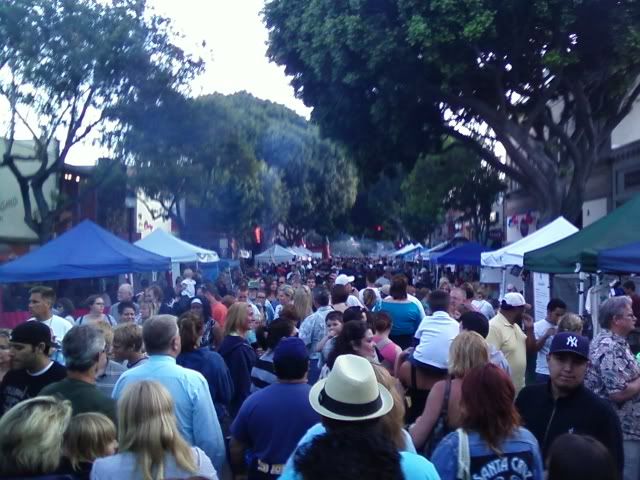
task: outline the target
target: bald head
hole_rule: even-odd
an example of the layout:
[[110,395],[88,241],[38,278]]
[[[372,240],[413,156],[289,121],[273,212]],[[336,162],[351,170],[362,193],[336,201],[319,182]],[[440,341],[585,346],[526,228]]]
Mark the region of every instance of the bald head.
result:
[[176,349],[175,345],[176,339],[178,342],[177,354],[180,351],[179,334],[176,317],[171,315],[157,315],[150,318],[145,321],[143,327],[143,339],[146,349],[149,354],[170,354]]

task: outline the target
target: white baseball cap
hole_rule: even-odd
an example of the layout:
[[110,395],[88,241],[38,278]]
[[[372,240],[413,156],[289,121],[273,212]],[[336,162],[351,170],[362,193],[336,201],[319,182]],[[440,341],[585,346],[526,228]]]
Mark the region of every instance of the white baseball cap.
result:
[[345,285],[354,281],[356,277],[352,276],[350,276],[343,274],[341,274],[336,277],[334,284],[339,285]]
[[501,308],[509,309],[512,308],[524,307],[526,309],[530,309],[532,305],[527,304],[522,294],[515,292],[510,292],[505,294],[501,304]]

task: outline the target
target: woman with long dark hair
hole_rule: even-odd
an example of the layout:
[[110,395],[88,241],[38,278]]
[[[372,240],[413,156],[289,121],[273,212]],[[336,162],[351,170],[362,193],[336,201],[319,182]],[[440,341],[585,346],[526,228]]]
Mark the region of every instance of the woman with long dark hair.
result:
[[360,320],[352,320],[344,323],[341,332],[336,338],[334,346],[327,360],[327,365],[329,369],[333,368],[336,358],[342,355],[349,354],[357,355],[365,358],[371,361],[377,362],[377,358],[373,338],[373,333],[366,323]]
[[502,478],[521,478],[540,480],[544,478],[543,466],[538,443],[533,434],[521,426],[520,416],[514,406],[515,389],[509,376],[499,366],[489,363],[466,372],[461,388],[461,403],[462,409],[461,427],[444,438],[435,450],[431,458],[442,480],[455,480],[459,478],[480,478],[482,470],[499,469]]
[[201,341],[201,346],[206,347],[214,347],[214,348],[220,344],[222,340],[222,331],[212,317],[211,314],[212,309],[209,300],[204,296],[197,296],[192,299],[189,312],[197,316],[203,321],[204,329]]
[[187,311],[179,318],[178,323],[181,340],[181,352],[175,360],[178,365],[200,372],[207,381],[218,419],[222,419],[231,400],[233,389],[233,382],[230,372],[221,356],[206,346],[201,346],[201,341],[204,334],[204,324],[202,318],[193,312]]

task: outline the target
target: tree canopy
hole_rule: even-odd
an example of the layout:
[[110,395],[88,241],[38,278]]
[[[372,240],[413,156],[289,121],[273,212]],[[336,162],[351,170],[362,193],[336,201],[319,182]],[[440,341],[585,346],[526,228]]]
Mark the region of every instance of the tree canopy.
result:
[[346,214],[354,203],[358,180],[356,168],[344,151],[332,142],[321,138],[317,128],[287,108],[242,92],[228,96],[217,94],[191,99],[177,97],[143,111],[137,110],[130,112],[130,123],[134,126],[123,143],[124,151],[129,154],[135,166],[134,182],[150,197],[161,202],[167,214],[184,227],[183,205],[198,209],[198,215],[207,217],[208,225],[220,231],[240,235],[247,232],[255,225],[260,225],[270,237],[274,238],[278,225],[285,227],[281,234],[290,242],[299,241],[307,231],[315,230],[323,234],[338,230],[337,220]]
[[[5,0],[0,3],[0,34],[3,44],[0,54],[0,96],[2,100],[3,117],[8,119],[5,154],[0,162],[0,169],[8,169],[18,182],[25,211],[25,223],[45,242],[52,233],[56,217],[63,205],[56,205],[44,196],[43,185],[48,178],[60,171],[71,149],[97,131],[111,138],[121,129],[119,107],[143,101],[156,102],[167,92],[181,89],[199,71],[201,64],[173,43],[173,34],[168,19],[147,12],[145,0],[115,0],[111,2],[98,2],[91,0]],[[19,156],[13,149],[21,131],[25,131],[34,144],[33,155]],[[59,141],[53,158],[48,154]],[[23,168],[24,162],[28,163],[32,168]]]
[[[574,221],[579,217],[586,180],[609,145],[610,133],[629,112],[640,91],[637,79],[640,73],[640,4],[634,1],[498,0],[386,0],[382,1],[270,0],[264,8],[265,21],[269,31],[269,56],[285,68],[299,97],[314,108],[313,117],[327,134],[347,144],[366,173],[375,175],[397,162],[411,165],[439,141],[443,133],[472,149],[495,169],[506,174],[534,197],[544,219],[562,213]],[[496,141],[503,145],[509,159],[505,162],[496,155]]]

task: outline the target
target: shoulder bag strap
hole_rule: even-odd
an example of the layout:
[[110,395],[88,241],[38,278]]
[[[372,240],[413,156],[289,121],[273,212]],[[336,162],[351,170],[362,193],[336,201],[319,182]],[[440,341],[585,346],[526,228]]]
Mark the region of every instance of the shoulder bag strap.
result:
[[450,395],[452,379],[448,378],[446,382],[443,403],[441,410],[441,415],[445,423],[446,424],[448,416],[448,410]]
[[468,436],[465,430],[461,428],[457,429],[458,437],[458,465],[456,478],[459,480],[470,480],[470,461],[471,461]]

